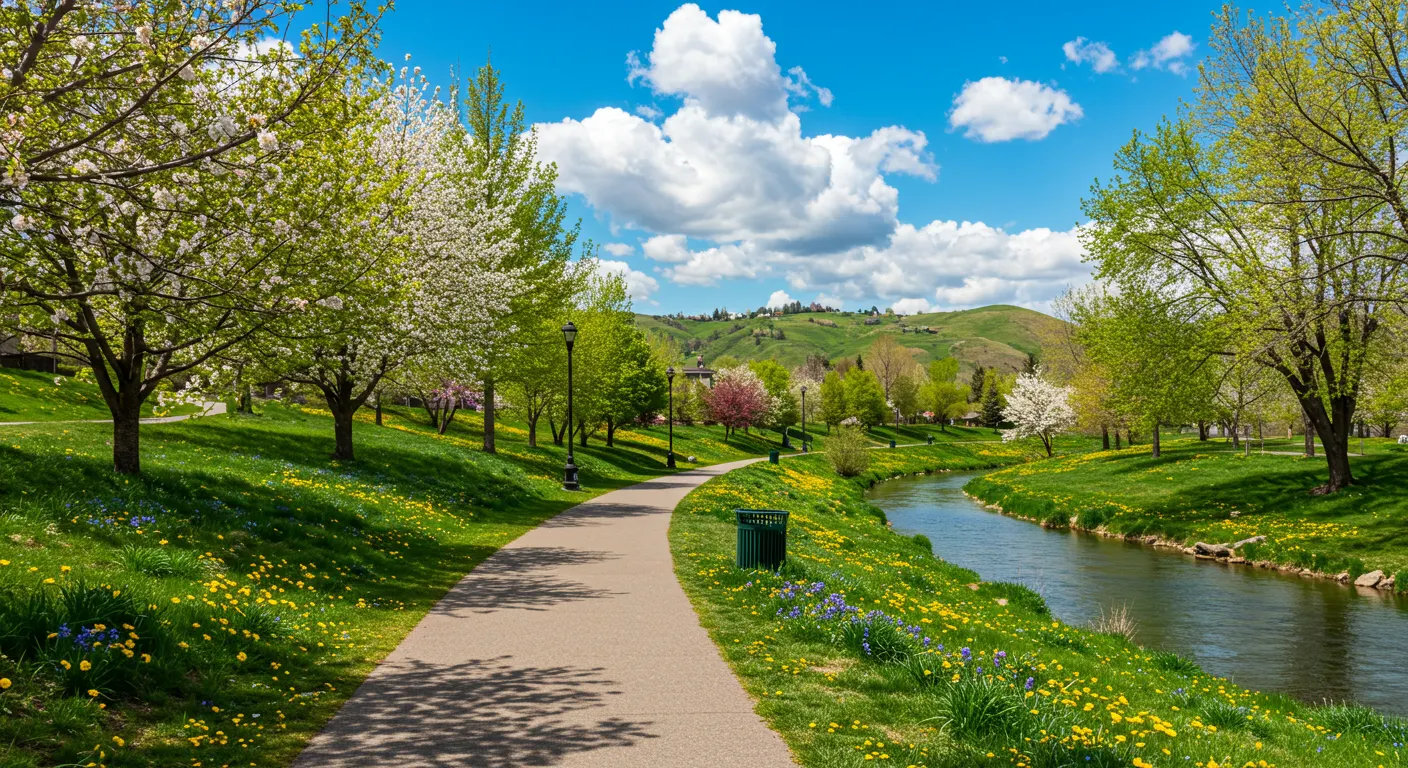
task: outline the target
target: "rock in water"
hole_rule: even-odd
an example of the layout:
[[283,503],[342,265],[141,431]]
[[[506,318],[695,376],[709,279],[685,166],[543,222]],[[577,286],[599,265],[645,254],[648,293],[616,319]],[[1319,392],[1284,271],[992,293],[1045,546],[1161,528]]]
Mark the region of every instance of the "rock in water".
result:
[[1384,573],[1380,570],[1376,570],[1359,576],[1354,582],[1355,586],[1371,588],[1377,587],[1384,578]]

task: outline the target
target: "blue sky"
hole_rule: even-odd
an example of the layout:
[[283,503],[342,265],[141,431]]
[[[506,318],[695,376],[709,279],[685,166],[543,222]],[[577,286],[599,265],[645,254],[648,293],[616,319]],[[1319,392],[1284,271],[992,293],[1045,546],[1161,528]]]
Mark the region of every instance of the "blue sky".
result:
[[1015,303],[1042,309],[1067,286],[1088,280],[1074,229],[1081,222],[1080,201],[1095,177],[1108,174],[1113,153],[1137,129],[1148,129],[1192,95],[1214,4],[902,4],[858,12],[855,3],[751,3],[479,4],[402,0],[384,22],[383,56],[398,63],[406,52],[436,81],[447,81],[450,67],[477,67],[489,52],[542,134],[543,154],[558,163],[584,232],[610,249],[602,258],[629,277],[639,312],[756,308],[775,296],[917,310]]

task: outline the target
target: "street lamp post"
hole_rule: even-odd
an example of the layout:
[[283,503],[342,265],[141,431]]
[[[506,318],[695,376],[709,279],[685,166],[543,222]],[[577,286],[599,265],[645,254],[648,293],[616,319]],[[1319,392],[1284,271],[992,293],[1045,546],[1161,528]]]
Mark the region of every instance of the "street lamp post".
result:
[[673,366],[669,366],[666,371],[669,393],[669,418],[668,422],[669,442],[669,446],[667,451],[666,464],[667,468],[676,468],[676,463],[675,456],[673,452],[673,379],[675,375],[675,370]]
[[900,435],[900,410],[897,405],[894,408],[896,431],[896,445]]
[[808,444],[805,419],[806,413],[805,398],[807,390],[807,385],[802,385],[800,389],[801,395],[801,420],[802,442],[802,453],[808,452]]
[[573,391],[572,352],[577,331],[574,324],[569,321],[562,328],[567,350],[568,370],[566,425],[568,438],[567,443],[567,454],[564,474],[563,489],[569,491],[575,491],[580,489],[578,478],[578,469],[574,462],[573,445],[573,401],[572,397]]

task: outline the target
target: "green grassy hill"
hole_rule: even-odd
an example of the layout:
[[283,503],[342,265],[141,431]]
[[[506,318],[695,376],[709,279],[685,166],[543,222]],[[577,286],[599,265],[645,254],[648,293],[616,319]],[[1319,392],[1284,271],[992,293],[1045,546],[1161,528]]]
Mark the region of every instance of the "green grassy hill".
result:
[[[921,363],[948,356],[957,357],[965,371],[980,365],[1010,372],[1021,369],[1028,353],[1041,355],[1040,329],[1060,321],[1038,312],[1014,306],[996,305],[977,309],[902,317],[882,316],[878,325],[865,325],[866,316],[858,313],[808,313],[781,317],[723,321],[679,321],[666,317],[637,315],[637,322],[643,329],[672,337],[689,351],[692,343],[707,362],[729,354],[741,360],[774,359],[787,366],[800,366],[810,354],[822,354],[833,360],[863,354],[880,334],[893,334],[901,345],[918,350],[916,357]],[[926,327],[937,332],[912,332]]]

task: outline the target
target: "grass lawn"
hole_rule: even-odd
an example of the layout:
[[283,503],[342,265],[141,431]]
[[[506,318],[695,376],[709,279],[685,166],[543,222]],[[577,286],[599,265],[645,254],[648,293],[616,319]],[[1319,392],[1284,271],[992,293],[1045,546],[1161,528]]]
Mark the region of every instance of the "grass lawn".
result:
[[[507,542],[556,513],[588,497],[664,473],[665,429],[619,431],[615,449],[594,441],[576,451],[584,493],[560,491],[563,447],[528,448],[521,425],[502,424],[497,455],[480,452],[478,416],[459,417],[446,436],[434,436],[419,412],[391,410],[382,429],[365,417],[356,427],[357,462],[332,462],[332,420],[315,409],[269,405],[261,416],[217,416],[143,428],[143,476],[129,479],[111,472],[108,426],[97,424],[16,426],[0,432],[0,767],[72,765],[141,766],[287,766],[358,684],[460,577]],[[677,428],[677,452],[708,464],[758,454],[769,446],[756,436],[738,436],[725,445],[719,428]]]
[[1264,544],[1249,546],[1242,554],[1249,559],[1289,564],[1331,574],[1347,571],[1353,576],[1375,568],[1397,576],[1399,590],[1408,586],[1408,449],[1383,438],[1365,440],[1365,455],[1350,458],[1356,485],[1330,496],[1314,497],[1306,492],[1325,481],[1324,458],[1233,452],[1227,444],[1186,439],[1165,441],[1162,458],[1153,459],[1147,446],[1084,455],[1006,469],[971,481],[966,491],[1013,514],[1059,526],[1069,525],[1130,535],[1154,535],[1183,542],[1230,543],[1260,535],[1268,536]]
[[[1203,673],[1193,663],[1169,653],[1145,651],[1120,637],[1068,626],[1052,619],[1038,595],[1018,585],[980,582],[976,574],[936,559],[926,540],[895,535],[862,493],[871,481],[906,473],[1012,464],[1024,458],[1018,445],[946,445],[876,452],[874,467],[859,479],[835,476],[822,457],[791,458],[779,465],[757,464],[712,480],[689,495],[674,514],[670,537],[678,575],[715,642],[758,703],[757,710],[786,740],[803,764],[814,768],[870,765],[925,766],[1159,766],[1371,766],[1403,764],[1408,725],[1353,706],[1312,707],[1279,695],[1260,695]],[[780,574],[734,568],[735,508],[769,508],[790,510],[789,559]],[[1021,471],[1065,464],[1072,458],[1019,465]]]
[[[78,381],[72,378],[18,369],[0,369],[0,422],[103,420],[111,419],[111,414],[95,384]],[[189,405],[163,407],[155,406],[155,397],[143,406],[142,417],[181,415],[198,411],[197,407]]]

